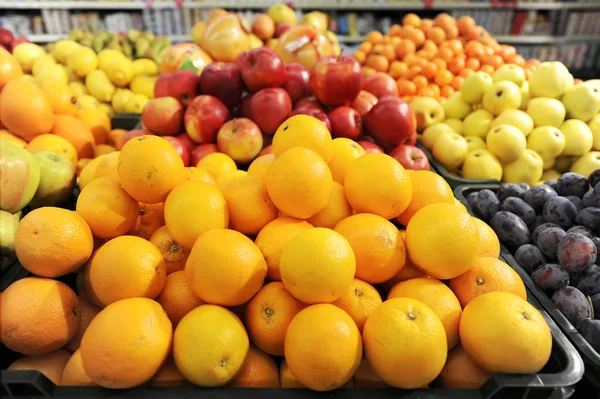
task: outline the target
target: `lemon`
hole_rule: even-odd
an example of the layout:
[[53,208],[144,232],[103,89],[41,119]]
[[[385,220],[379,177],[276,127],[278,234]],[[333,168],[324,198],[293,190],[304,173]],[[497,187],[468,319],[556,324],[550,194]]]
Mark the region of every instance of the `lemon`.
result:
[[114,59],[107,67],[106,72],[109,78],[112,83],[119,87],[124,87],[128,85],[134,77],[133,62],[127,58],[123,57]]
[[81,45],[74,41],[70,40],[60,40],[55,43],[54,48],[52,52],[53,57],[59,62],[66,65],[69,55],[81,47]]
[[48,54],[44,54],[36,59],[33,63],[32,66],[32,74],[37,77],[41,69],[48,65],[52,65],[56,64],[56,60],[50,55]]
[[125,105],[125,112],[130,113],[141,114],[146,104],[149,100],[148,97],[141,94],[134,94],[129,99]]
[[158,77],[144,76],[136,76],[132,81],[130,85],[131,91],[136,94],[141,94],[151,99],[154,95],[154,88],[157,78]]
[[78,77],[85,77],[92,71],[96,70],[98,62],[96,54],[93,49],[86,47],[81,47],[69,55],[67,62],[68,67],[72,69]]
[[69,82],[69,85],[76,97],[88,94],[87,90],[84,83],[77,81],[71,81],[73,82]]
[[46,53],[42,47],[33,43],[21,43],[16,46],[13,50],[13,55],[17,60],[20,64],[24,72],[31,72],[34,61]]
[[81,78],[78,76],[77,75],[73,69],[67,66],[65,69],[67,73],[68,80],[69,82],[73,82],[78,81],[76,82],[81,82],[83,78]]
[[98,68],[106,72],[109,65],[116,59],[121,58],[125,58],[125,56],[122,52],[115,49],[103,49],[98,55]]
[[137,76],[142,75],[153,76],[158,75],[159,69],[157,63],[150,59],[145,58],[141,58],[133,61],[134,75]]
[[130,90],[117,88],[111,102],[112,107],[117,114],[121,113],[125,113],[126,105],[129,100],[135,94]]
[[114,111],[110,104],[102,103],[99,104],[99,109],[101,109],[109,118],[113,118],[111,117],[114,116]]
[[58,81],[68,83],[68,78],[67,73],[65,69],[62,65],[58,64],[47,64],[40,69],[39,68],[36,78],[37,82],[52,81]]
[[115,91],[115,88],[104,72],[100,70],[94,70],[88,74],[85,80],[87,91],[100,102],[109,102],[112,98]]
[[86,95],[83,95],[77,96],[77,101],[78,107],[79,109],[92,108],[98,108],[100,104],[100,103],[97,99],[90,95],[84,94]]

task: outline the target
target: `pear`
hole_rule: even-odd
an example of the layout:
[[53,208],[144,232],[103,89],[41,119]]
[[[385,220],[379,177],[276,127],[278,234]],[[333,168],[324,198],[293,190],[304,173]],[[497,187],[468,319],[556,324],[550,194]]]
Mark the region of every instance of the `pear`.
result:
[[559,127],[564,122],[566,114],[566,110],[562,102],[553,98],[539,97],[530,100],[527,109],[527,113],[532,119],[535,126],[550,126]]
[[469,154],[470,152],[480,149],[487,149],[487,147],[485,141],[479,137],[475,136],[468,136],[464,138],[467,142]]
[[446,118],[450,118],[463,119],[472,111],[472,106],[468,103],[462,99],[462,96],[460,92],[456,92],[449,97],[443,104],[443,108],[445,112]]
[[592,151],[577,159],[573,164],[571,168],[571,172],[577,173],[587,177],[593,172],[598,169],[600,169],[600,151]]
[[493,77],[493,82],[509,81],[514,83],[521,88],[526,79],[525,73],[522,67],[514,64],[505,64],[500,67],[495,73]]
[[436,140],[433,146],[433,154],[435,159],[450,170],[456,170],[462,165],[468,153],[468,146],[465,138],[457,133],[453,132],[443,134]]
[[471,113],[464,119],[463,124],[463,131],[465,136],[475,136],[480,138],[485,139],[490,129],[491,123],[494,118],[493,114],[488,111],[484,109],[480,109]]
[[593,141],[592,133],[588,125],[577,119],[567,119],[560,127],[561,132],[564,134],[565,140],[565,147],[561,155],[582,156],[588,153],[592,149]]
[[479,149],[469,152],[463,164],[462,171],[462,177],[469,179],[491,179],[500,180],[502,179],[503,171],[502,166],[498,159],[489,151],[485,149]]
[[513,162],[520,158],[526,148],[527,144],[525,137],[519,129],[510,125],[500,125],[490,129],[486,141],[488,150],[494,154],[501,162],[508,163]]
[[110,102],[115,92],[115,88],[105,72],[101,70],[93,70],[87,75],[85,80],[86,88],[89,94],[96,98],[99,102]]
[[464,79],[460,92],[462,100],[469,104],[476,104],[481,102],[484,94],[493,84],[493,80],[491,76],[484,72],[478,71]]
[[565,148],[565,136],[559,129],[551,126],[536,127],[527,138],[527,148],[531,149],[537,152],[544,160],[549,159],[553,159],[560,155]]
[[447,133],[452,133],[453,131],[449,126],[443,123],[437,123],[425,129],[423,133],[420,138],[420,140],[423,145],[426,148],[431,150],[435,142],[442,134]]
[[596,115],[600,112],[600,88],[594,87],[591,85],[580,84],[571,87],[566,90],[562,98],[562,102],[565,107],[567,118],[579,119],[587,123]]
[[543,161],[539,154],[532,150],[526,149],[520,157],[515,161],[504,165],[504,171],[502,181],[506,183],[526,183],[532,186],[537,184],[540,180],[543,174]]
[[55,46],[52,52],[53,57],[60,63],[66,65],[69,55],[78,49],[82,46],[74,40],[64,40],[64,39],[56,42]]
[[520,110],[516,109],[509,109],[504,111],[493,120],[490,127],[494,127],[499,125],[506,124],[514,126],[518,128],[526,137],[530,134],[534,127],[534,123],[531,117],[526,113]]
[[81,47],[69,55],[67,59],[67,66],[73,70],[78,77],[82,78],[86,77],[89,73],[97,69],[98,61],[97,56],[93,49],[86,47]]
[[483,107],[496,116],[508,109],[518,109],[521,104],[521,94],[519,86],[512,82],[508,81],[494,82],[494,84],[484,92],[482,103],[483,103]]
[[593,142],[592,149],[595,151],[600,151],[600,114],[599,114],[592,118],[588,125],[592,133],[593,138]]
[[529,78],[529,89],[530,93],[533,98],[542,97],[546,97],[558,99],[564,94],[567,88],[573,86],[574,78],[569,72],[566,66],[560,62],[556,61],[550,61],[548,62],[543,62],[534,70]]

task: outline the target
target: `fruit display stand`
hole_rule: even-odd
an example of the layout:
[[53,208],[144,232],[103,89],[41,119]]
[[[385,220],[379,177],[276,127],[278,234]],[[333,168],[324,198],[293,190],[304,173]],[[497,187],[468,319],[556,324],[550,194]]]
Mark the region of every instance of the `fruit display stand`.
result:
[[[547,314],[549,314],[556,323],[571,341],[582,356],[586,369],[585,377],[593,384],[597,390],[600,390],[600,354],[596,352],[571,323],[556,307],[550,299],[535,283],[527,272],[516,260],[508,249],[503,245],[501,245],[501,256],[520,276],[529,291]],[[496,192],[500,188],[500,184],[483,184],[479,185],[462,185],[455,188],[455,195],[460,202],[472,213],[472,209],[466,198],[469,194],[480,190],[487,189]]]

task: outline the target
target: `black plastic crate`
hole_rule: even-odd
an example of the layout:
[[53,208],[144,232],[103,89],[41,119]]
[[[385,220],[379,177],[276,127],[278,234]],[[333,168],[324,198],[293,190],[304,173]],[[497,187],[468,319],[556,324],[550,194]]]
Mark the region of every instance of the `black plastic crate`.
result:
[[123,113],[125,114],[118,114],[114,115],[111,119],[111,125],[112,129],[117,129],[132,130],[137,128],[141,123],[141,114]]
[[[590,377],[591,382],[595,383],[596,388],[600,391],[600,354],[596,352],[562,313],[558,310],[550,299],[535,283],[527,272],[523,269],[505,246],[501,244],[501,256],[519,275],[528,289],[545,310],[560,327],[581,354],[586,366],[586,376]],[[467,195],[473,192],[485,189],[489,189],[495,192],[499,189],[500,184],[489,184],[487,185],[465,185],[457,187],[454,192],[459,201],[472,213],[472,210],[466,199]]]

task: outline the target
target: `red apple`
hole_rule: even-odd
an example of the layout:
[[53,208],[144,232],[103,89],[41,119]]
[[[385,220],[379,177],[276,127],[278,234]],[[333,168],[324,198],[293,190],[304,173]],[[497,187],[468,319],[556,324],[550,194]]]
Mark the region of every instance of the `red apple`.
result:
[[8,30],[3,28],[0,28],[0,45],[2,45],[7,48],[10,48],[14,39],[14,37],[12,33]]
[[215,143],[217,132],[226,121],[230,119],[230,114],[226,106],[220,100],[213,96],[207,95],[200,95],[193,99],[184,114],[184,122],[186,131],[193,141],[197,143]]
[[164,138],[171,144],[180,156],[182,158],[183,162],[186,167],[190,165],[190,152],[187,147],[180,138],[172,136],[165,136]]
[[290,113],[290,117],[298,114],[309,115],[317,119],[321,120],[326,127],[331,133],[332,129],[332,125],[330,120],[325,112],[315,106],[311,105],[305,105],[305,106],[297,108]]
[[250,109],[251,119],[257,123],[261,131],[266,134],[274,134],[277,129],[287,118],[292,110],[292,105],[291,100],[287,92],[281,88],[265,88],[254,94],[250,102]]
[[389,155],[398,160],[402,165],[405,169],[418,170],[430,170],[430,166],[429,161],[425,153],[419,148],[413,145],[407,145],[403,144],[398,146],[393,150],[391,151]]
[[272,145],[270,145],[264,148],[260,151],[259,156],[271,154],[273,153],[272,149]]
[[301,99],[297,102],[295,103],[294,108],[295,109],[301,108],[307,106],[312,107],[325,111],[325,106],[319,102],[316,98],[317,97],[309,96],[311,97],[306,97]]
[[272,50],[264,47],[263,47],[251,50],[244,58],[241,69],[242,78],[246,86],[250,91],[255,92],[264,88],[275,87],[281,87],[286,83],[287,79],[286,69],[280,57]]
[[234,61],[234,62],[238,67],[240,70],[241,71],[245,61],[248,55],[248,51],[244,51],[239,54]]
[[171,73],[165,73],[160,75],[156,81],[154,89],[154,98],[165,97],[169,96],[169,91],[168,89],[169,85],[169,81]]
[[204,94],[211,95],[221,100],[231,110],[240,103],[244,89],[240,69],[236,64],[232,63],[216,62],[212,62],[204,68],[199,79],[200,90]]
[[310,81],[312,90],[316,97],[324,104],[328,106],[343,105],[351,104],[359,93],[362,88],[364,78],[360,64],[357,60],[350,56],[328,56],[320,59],[316,62],[311,71]]
[[384,152],[381,147],[371,141],[366,140],[363,140],[356,142],[364,149],[366,153],[384,153]]
[[238,163],[245,164],[255,159],[261,150],[263,145],[263,136],[257,125],[249,119],[245,118],[233,119],[225,123],[219,130],[217,137],[217,146],[219,151],[228,155]]
[[312,92],[310,85],[310,72],[304,65],[297,63],[290,63],[285,66],[287,74],[287,81],[283,86],[290,96],[292,103],[295,103],[301,99],[309,96]]
[[412,110],[406,102],[400,98],[395,96],[386,96],[381,98],[378,102],[369,112],[366,116],[364,121],[364,125],[368,133],[379,142],[385,146],[395,146],[404,143],[416,130],[416,120]]
[[207,155],[211,153],[218,152],[217,145],[212,143],[207,143],[199,145],[192,150],[191,155],[191,166],[197,166],[198,162]]
[[251,101],[253,94],[251,93],[247,93],[242,99],[242,100],[240,104],[237,108],[238,112],[237,111],[238,116],[244,117],[247,118],[251,118],[250,107]]
[[277,38],[281,37],[287,31],[292,28],[292,24],[285,22],[281,23],[277,23],[275,27],[274,37]]
[[342,106],[335,109],[328,114],[328,117],[331,123],[331,132],[333,137],[343,137],[356,140],[362,135],[362,118],[356,110],[348,106]]
[[142,121],[145,128],[155,134],[160,135],[174,135],[179,134],[182,130],[183,117],[184,111],[182,106],[176,98],[172,97],[162,97],[149,100],[142,112]]
[[196,144],[190,137],[187,133],[183,133],[176,136],[186,147],[190,153],[196,146]]
[[115,143],[116,145],[116,149],[120,151],[126,142],[136,137],[138,137],[146,135],[155,135],[150,132],[146,130],[142,129],[136,129],[128,131],[127,132],[123,137],[120,143]]
[[370,92],[363,90],[361,90],[358,95],[352,103],[351,107],[357,111],[362,118],[365,116],[378,101],[378,98]]
[[175,98],[184,106],[188,106],[198,94],[198,76],[195,71],[187,70],[179,70],[172,73],[169,78],[168,91],[168,95]]
[[378,72],[364,79],[363,91],[364,90],[371,93],[379,99],[387,95],[398,96],[398,89],[396,81],[387,74],[382,72]]

